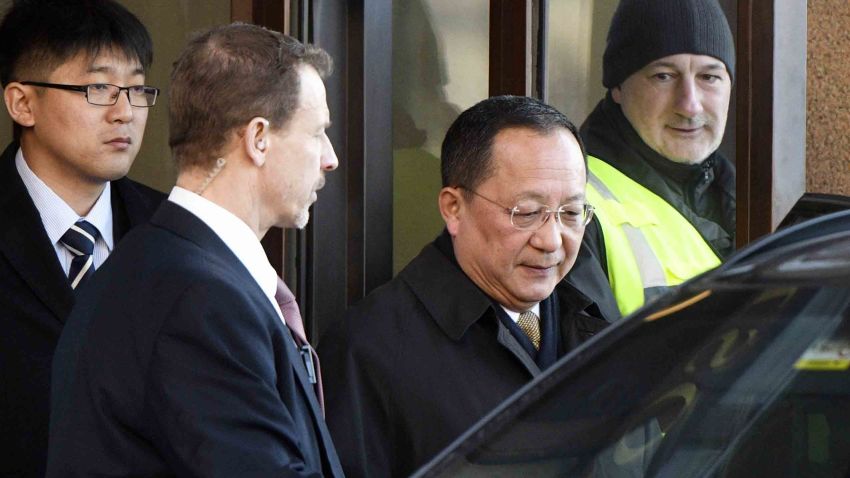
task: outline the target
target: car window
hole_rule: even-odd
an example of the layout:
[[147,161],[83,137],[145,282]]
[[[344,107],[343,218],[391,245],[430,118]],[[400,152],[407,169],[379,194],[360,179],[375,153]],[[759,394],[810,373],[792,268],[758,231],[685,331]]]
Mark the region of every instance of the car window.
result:
[[560,367],[490,417],[488,421],[425,471],[421,476],[577,476],[581,477],[708,476],[846,476],[850,452],[850,328],[846,313],[850,296],[845,287],[809,287],[778,284],[769,287],[737,284],[705,290],[682,290],[681,300],[635,323],[579,367]]

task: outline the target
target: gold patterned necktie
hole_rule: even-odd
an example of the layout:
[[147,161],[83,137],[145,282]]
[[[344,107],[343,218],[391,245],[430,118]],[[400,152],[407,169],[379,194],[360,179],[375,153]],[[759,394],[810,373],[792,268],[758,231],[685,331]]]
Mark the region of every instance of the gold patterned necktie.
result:
[[539,350],[541,338],[539,318],[533,311],[526,311],[520,314],[517,324],[525,333],[531,341],[535,349]]

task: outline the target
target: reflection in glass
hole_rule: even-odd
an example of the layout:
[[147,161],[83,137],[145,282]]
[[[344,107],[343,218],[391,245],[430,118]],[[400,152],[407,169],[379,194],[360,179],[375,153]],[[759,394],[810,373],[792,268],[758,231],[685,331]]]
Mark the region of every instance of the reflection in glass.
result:
[[442,140],[448,127],[460,112],[488,96],[489,1],[483,0],[458,1],[444,0],[395,0],[393,4],[393,128],[394,172],[393,255],[394,273],[399,271],[429,242],[437,236],[444,224],[437,208],[437,196],[441,186],[439,158]]
[[580,125],[605,93],[605,89],[602,85],[602,59],[609,25],[619,0],[550,0],[549,7],[548,51],[547,60],[548,85],[547,102],[566,114],[575,124]]
[[162,191],[169,191],[174,184],[176,176],[168,143],[168,118],[167,91],[172,65],[185,45],[187,40],[193,32],[204,30],[213,26],[230,22],[230,1],[222,0],[182,0],[174,2],[154,2],[143,0],[118,0],[127,8],[137,16],[148,29],[154,44],[154,61],[150,72],[146,74],[145,83],[160,88],[162,92],[157,107],[151,109],[148,117],[142,146],[129,174],[131,178]]

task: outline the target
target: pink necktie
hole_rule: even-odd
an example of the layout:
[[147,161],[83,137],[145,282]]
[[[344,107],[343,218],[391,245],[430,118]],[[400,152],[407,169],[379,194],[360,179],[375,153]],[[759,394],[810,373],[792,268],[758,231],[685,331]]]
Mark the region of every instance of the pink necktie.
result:
[[[300,311],[296,302],[293,294],[284,282],[278,277],[275,298],[278,303],[287,326],[290,330],[308,369],[308,375],[314,380],[315,390],[324,416],[324,401],[321,375],[318,356],[313,348],[307,340]],[[305,357],[304,354],[308,354],[309,358]]]

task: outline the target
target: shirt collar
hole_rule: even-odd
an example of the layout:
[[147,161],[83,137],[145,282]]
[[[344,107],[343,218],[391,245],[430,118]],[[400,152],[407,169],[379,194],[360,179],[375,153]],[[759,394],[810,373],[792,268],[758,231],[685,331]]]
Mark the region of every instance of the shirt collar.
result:
[[[500,304],[502,308],[514,323],[517,323],[521,314],[520,312],[516,312],[511,310]],[[536,303],[535,305],[527,310],[532,312],[539,318],[541,317],[540,312],[540,303]]]
[[[425,248],[397,276],[408,285],[443,331],[454,340],[459,340],[470,326],[479,320],[490,310],[497,312],[497,303],[489,297],[470,280],[457,264],[450,235],[445,228],[439,237]],[[540,318],[540,303],[530,310],[534,310]]]
[[176,185],[169,195],[168,200],[184,208],[196,216],[208,226],[228,247],[246,268],[264,293],[274,302],[274,296],[277,285],[277,274],[270,264],[259,240],[246,223],[229,211],[203,197]]
[[19,148],[16,155],[15,162],[17,170],[31,198],[39,213],[46,232],[52,244],[56,244],[72,225],[82,218],[95,226],[98,230],[109,251],[113,250],[113,220],[111,200],[111,184],[107,181],[100,196],[86,216],[81,217],[59,196],[30,169],[23,156],[22,150]]

